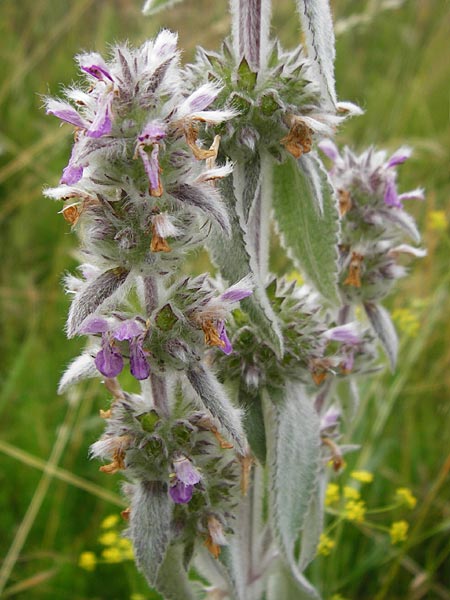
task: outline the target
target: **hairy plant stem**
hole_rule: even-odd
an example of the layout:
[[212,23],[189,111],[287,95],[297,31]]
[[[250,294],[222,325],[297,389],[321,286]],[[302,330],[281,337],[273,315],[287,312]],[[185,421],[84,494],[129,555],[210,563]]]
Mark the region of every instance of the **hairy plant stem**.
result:
[[[261,155],[253,163],[253,169],[248,165],[238,167],[235,172],[235,187],[240,188],[240,196],[243,201],[241,219],[244,219],[247,232],[247,243],[252,246],[256,262],[253,268],[259,279],[264,280],[267,274],[268,257],[269,215],[264,206],[265,197],[262,192],[262,170],[266,165],[261,165]],[[247,498],[243,498],[239,517],[241,534],[236,543],[234,562],[243,563],[234,567],[241,571],[241,584],[244,589],[240,589],[241,596],[254,600],[262,593],[262,581],[259,586],[254,584],[261,578],[262,573],[256,570],[260,567],[261,553],[256,542],[260,537],[262,528],[261,515],[262,507],[257,500],[263,497],[261,477],[256,478],[255,470],[250,480]],[[268,23],[270,12],[270,0],[232,0],[233,32],[235,54],[238,63],[245,59],[253,71],[257,72],[259,77],[265,65],[264,55],[268,44]],[[249,188],[254,191],[248,199],[246,192]],[[255,484],[255,479],[259,481],[258,490]],[[242,532],[247,534],[243,540]]]
[[[315,401],[315,407],[318,414],[321,415],[326,401],[333,388],[333,379],[328,379],[325,383],[322,389],[318,394]],[[352,312],[351,305],[345,304],[340,307],[337,318],[338,325],[343,325],[349,322]]]
[[[167,388],[165,380],[159,375],[152,370],[150,374],[150,387],[152,398],[154,405],[163,417],[169,417],[169,408],[168,403]],[[144,277],[144,292],[146,316],[150,317],[151,313],[158,307],[158,281],[153,277]],[[142,393],[145,395],[149,390],[148,386],[142,386]]]

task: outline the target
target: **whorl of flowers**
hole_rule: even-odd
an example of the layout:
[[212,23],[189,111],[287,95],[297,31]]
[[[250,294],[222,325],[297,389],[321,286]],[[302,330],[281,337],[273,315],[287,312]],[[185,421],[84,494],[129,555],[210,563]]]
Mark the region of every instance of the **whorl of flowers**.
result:
[[403,243],[405,235],[409,237],[417,244],[421,239],[413,218],[404,209],[404,202],[410,200],[424,200],[424,189],[417,189],[400,194],[397,189],[397,167],[406,161],[411,154],[411,149],[402,147],[388,158],[386,152],[370,148],[358,156],[346,146],[340,154],[334,143],[329,140],[323,140],[319,145],[320,149],[332,160],[331,178],[338,193],[341,218],[341,242],[339,247],[341,267],[340,284],[341,293],[348,302],[375,302],[384,298],[391,290],[396,280],[406,274],[406,268],[397,261],[403,255],[414,257],[423,257],[426,252],[422,249]]
[[[169,419],[160,414],[156,408],[150,408],[143,398],[126,394],[112,406],[104,434],[91,448],[91,455],[110,461],[99,469],[104,473],[113,474],[122,470],[132,484],[124,488],[133,505],[133,482],[151,483],[168,493],[172,503],[172,513],[173,541],[189,541],[193,530],[216,556],[220,551],[219,547],[227,544],[225,533],[233,531],[232,513],[240,495],[241,465],[231,443],[224,439],[218,432],[208,414],[195,409],[190,403],[184,400],[179,389],[176,404]],[[215,535],[215,530],[220,531],[221,536]]]
[[245,314],[240,311],[236,312],[230,322],[228,329],[235,353],[226,359],[215,354],[215,361],[223,373],[224,379],[242,379],[249,393],[255,393],[263,387],[282,388],[286,379],[297,380],[316,388],[331,377],[362,373],[369,369],[372,361],[375,357],[371,342],[373,337],[355,322],[337,326],[321,309],[320,297],[306,285],[299,287],[293,282],[273,278],[267,288],[267,293],[273,307],[282,325],[283,337],[285,341],[285,352],[282,358],[277,357],[266,341],[253,330]]
[[[213,585],[209,591],[221,598],[261,598],[271,573],[289,568],[302,597],[319,598],[301,573],[313,558],[322,526],[322,497],[329,460],[337,472],[343,465],[342,455],[355,447],[342,444],[339,423],[343,408],[337,383],[355,397],[352,377],[376,370],[373,332],[360,322],[353,305],[362,303],[372,327],[394,365],[398,342],[388,312],[378,304],[405,269],[396,262],[401,253],[420,257],[424,252],[402,242],[404,232],[420,241],[413,219],[403,210],[403,200],[423,197],[422,190],[398,194],[395,169],[410,155],[404,148],[389,158],[371,149],[359,156],[326,140],[318,145],[333,163],[329,178],[313,147],[318,138],[332,135],[342,119],[361,111],[350,103],[337,102],[334,86],[334,51],[331,14],[327,2],[298,1],[306,45],[288,53],[269,41],[270,1],[231,0],[233,43],[224,42],[221,53],[199,51],[195,64],[181,68],[176,34],[165,31],[135,50],[127,45],[115,45],[108,60],[93,52],[76,57],[85,82],[66,90],[64,99],[46,99],[47,112],[75,128],[72,153],[58,186],[44,191],[49,198],[65,201],[61,212],[81,240],[80,276],[66,275],[65,284],[72,298],[67,324],[67,336],[87,335],[86,350],[67,367],[58,391],[87,378],[101,376],[112,397],[110,406],[99,414],[105,421],[105,433],[91,447],[91,455],[108,462],[99,469],[108,475],[124,471],[129,509],[124,512],[136,561],[149,583],[168,598],[194,598],[186,571],[196,555]],[[272,217],[287,254],[312,285],[300,286],[268,274]],[[185,275],[181,269],[187,252],[204,244],[217,268],[217,277]],[[132,395],[121,388],[127,372],[140,383],[140,392]]]
[[247,159],[253,155],[256,149],[264,149],[271,153],[276,160],[283,161],[287,153],[297,158],[311,151],[314,137],[332,134],[339,123],[349,114],[357,114],[361,112],[354,104],[344,102],[337,105],[338,114],[323,105],[319,87],[314,82],[310,60],[306,57],[302,45],[293,51],[284,51],[278,41],[272,42],[267,57],[267,63],[258,73],[252,70],[244,57],[236,67],[236,60],[229,43],[225,40],[220,53],[198,50],[196,63],[190,66],[190,76],[194,86],[204,79],[206,73],[210,80],[222,83],[223,87],[213,106],[237,111],[237,117],[216,127],[222,138],[223,147],[233,159]]
[[97,53],[82,54],[76,58],[86,79],[86,87],[66,89],[67,101],[51,99],[46,100],[47,112],[75,127],[75,140],[69,164],[64,170],[59,187],[46,190],[46,196],[65,200],[62,214],[77,229],[87,260],[103,268],[113,266],[145,274],[163,274],[172,268],[181,255],[204,238],[201,219],[213,219],[227,234],[230,228],[229,219],[214,181],[231,173],[231,163],[220,166],[215,165],[219,141],[217,137],[211,149],[202,148],[197,141],[199,127],[218,124],[234,115],[232,110],[207,110],[220,92],[220,84],[205,84],[190,94],[185,94],[179,63],[177,36],[163,30],[154,41],[145,42],[138,50],[122,46],[114,47],[111,60],[107,62]]

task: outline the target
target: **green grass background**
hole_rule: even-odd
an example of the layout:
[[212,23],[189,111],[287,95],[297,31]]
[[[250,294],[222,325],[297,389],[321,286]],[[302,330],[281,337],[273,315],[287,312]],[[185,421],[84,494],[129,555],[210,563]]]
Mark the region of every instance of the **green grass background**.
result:
[[[97,413],[107,396],[96,381],[63,399],[54,392],[65,365],[79,352],[82,340],[66,341],[63,330],[68,303],[61,286],[62,273],[77,266],[72,254],[76,241],[58,211],[58,205],[41,197],[42,186],[56,184],[69,155],[70,131],[43,113],[41,94],[55,94],[78,77],[72,56],[83,49],[104,52],[109,44],[127,39],[136,44],[155,34],[162,25],[179,31],[185,61],[192,57],[195,44],[216,49],[229,27],[225,0],[189,0],[158,18],[142,18],[140,0],[1,0],[0,9],[0,487],[0,597],[40,600],[127,599],[139,592],[149,599],[153,597],[131,563],[98,566],[91,574],[77,567],[80,551],[97,551],[100,519],[120,509],[119,478],[98,473],[98,464],[87,459],[87,449],[103,430]],[[450,184],[450,83],[450,2],[442,0],[406,0],[395,9],[381,10],[390,3],[372,0],[334,0],[333,6],[338,28],[336,75],[339,97],[359,103],[367,113],[343,127],[338,140],[362,149],[371,143],[393,150],[404,142],[415,147],[415,156],[401,168],[401,189],[426,186],[428,201],[410,206],[423,231],[428,256],[415,264],[389,304],[394,308],[412,308],[421,320],[416,337],[403,336],[398,371],[361,382],[362,404],[348,436],[363,447],[349,459],[349,467],[364,467],[375,472],[375,480],[364,496],[370,506],[388,505],[396,486],[410,486],[419,501],[412,514],[396,513],[396,518],[408,518],[412,526],[408,543],[396,549],[372,528],[347,524],[335,532],[336,548],[329,558],[320,558],[309,571],[312,578],[323,583],[325,599],[338,592],[348,599],[450,599],[450,432],[449,267],[450,242],[447,231],[434,231],[430,225],[430,211],[448,211]],[[274,24],[286,46],[300,40],[293,0],[276,1]]]

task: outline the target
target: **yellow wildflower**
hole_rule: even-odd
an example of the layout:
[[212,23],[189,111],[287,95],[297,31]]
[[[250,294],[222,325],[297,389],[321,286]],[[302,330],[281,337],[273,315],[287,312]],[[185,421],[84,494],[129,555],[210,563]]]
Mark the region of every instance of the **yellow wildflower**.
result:
[[95,569],[97,562],[97,557],[93,552],[87,551],[81,553],[79,557],[78,566],[88,571],[92,571]]
[[356,489],[350,486],[345,486],[343,492],[344,496],[346,499],[359,500],[360,498],[360,492]]
[[319,543],[317,549],[318,554],[325,556],[328,556],[335,545],[335,541],[325,534],[321,533]]
[[295,271],[292,271],[286,275],[286,280],[289,282],[294,282],[294,281],[300,286],[304,284],[305,282],[303,277],[299,272],[294,270]]
[[347,600],[340,594],[334,594],[331,598],[330,600]]
[[338,485],[333,483],[329,483],[326,490],[325,497],[325,506],[329,506],[338,502],[340,496],[339,491],[339,487]]
[[113,546],[111,547],[105,548],[102,552],[101,557],[108,563],[119,563],[123,561],[124,560],[122,556],[122,554],[119,548]]
[[108,516],[100,523],[101,528],[106,529],[110,529],[116,526],[119,522],[119,515],[117,514],[112,514]]
[[363,522],[365,517],[366,507],[364,501],[360,500],[348,500],[345,506],[344,517],[350,521],[361,523]]
[[372,482],[374,477],[372,473],[366,470],[361,470],[357,471],[354,471],[350,473],[350,477],[357,481],[361,482],[362,483],[370,483]]
[[392,314],[392,318],[398,326],[401,331],[410,337],[415,337],[420,329],[420,323],[417,317],[411,309],[405,308],[400,308],[394,310]]
[[98,539],[98,540],[102,545],[107,546],[112,546],[116,544],[118,540],[118,533],[114,531],[108,531],[101,535]]
[[399,521],[393,522],[389,530],[390,535],[392,544],[394,544],[406,541],[409,527],[409,525],[404,519]]
[[447,228],[448,224],[448,220],[444,210],[431,210],[427,216],[427,220],[428,228],[433,231],[444,232]]
[[138,593],[134,593],[130,595],[130,600],[145,600],[145,596],[142,594]]
[[133,560],[134,558],[134,554],[132,544],[130,540],[125,538],[122,538],[118,541],[117,546],[120,550],[122,554],[123,560]]
[[417,502],[417,500],[414,496],[409,488],[403,487],[405,488],[398,488],[396,491],[396,495],[397,497],[400,501],[408,506],[408,508],[412,509],[416,506]]

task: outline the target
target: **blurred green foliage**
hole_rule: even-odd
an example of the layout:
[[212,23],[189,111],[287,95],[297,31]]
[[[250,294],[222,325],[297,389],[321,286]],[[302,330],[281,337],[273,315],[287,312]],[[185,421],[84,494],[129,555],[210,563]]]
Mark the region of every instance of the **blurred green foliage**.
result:
[[[42,186],[56,184],[69,155],[70,132],[42,111],[42,94],[56,94],[78,76],[72,56],[81,50],[107,51],[108,44],[128,38],[134,44],[154,35],[162,25],[179,31],[185,61],[190,59],[197,44],[216,49],[229,28],[226,0],[188,0],[159,18],[147,19],[140,14],[142,0],[2,0],[0,7],[0,115],[0,355],[1,471],[0,502],[0,590],[1,597],[39,600],[128,599],[139,593],[146,599],[154,598],[130,562],[98,565],[94,571],[83,571],[77,565],[80,552],[99,550],[100,521],[107,514],[120,511],[119,478],[97,473],[98,465],[87,460],[87,449],[103,429],[97,414],[107,396],[98,382],[91,382],[67,399],[56,396],[57,382],[64,367],[77,353],[83,341],[65,339],[63,328],[69,301],[61,289],[62,274],[75,268],[73,253],[76,243],[56,204],[42,198]],[[439,0],[407,0],[395,3],[378,0],[334,0],[337,33],[337,87],[340,98],[358,102],[367,113],[344,127],[338,140],[361,149],[370,144],[394,149],[405,142],[415,148],[414,157],[401,168],[401,189],[426,186],[427,202],[410,206],[421,227],[429,256],[417,263],[391,302],[391,308],[410,312],[420,325],[404,330],[398,372],[383,374],[361,382],[362,400],[356,419],[348,426],[350,439],[361,444],[361,450],[349,457],[349,468],[367,468],[377,475],[367,494],[368,504],[382,506],[396,485],[410,487],[419,501],[412,514],[409,541],[395,549],[361,524],[345,524],[335,532],[336,550],[328,557],[320,557],[310,569],[310,577],[322,582],[326,599],[338,593],[348,599],[450,599],[450,436],[449,268],[448,201],[450,189],[449,64],[450,4]],[[275,2],[274,26],[287,46],[300,41],[293,0]],[[192,267],[198,272],[208,267],[207,258],[199,255]],[[280,269],[289,267],[278,251],[273,265]]]

